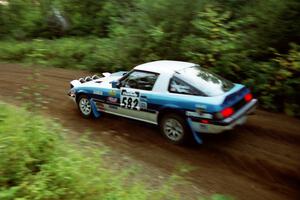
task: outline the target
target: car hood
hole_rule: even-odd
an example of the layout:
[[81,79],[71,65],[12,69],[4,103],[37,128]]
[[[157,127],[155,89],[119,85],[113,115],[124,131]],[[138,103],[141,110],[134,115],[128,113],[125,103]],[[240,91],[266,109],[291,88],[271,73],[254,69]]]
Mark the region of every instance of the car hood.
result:
[[122,71],[111,74],[109,73],[103,73],[104,77],[99,78],[85,82],[82,83],[80,80],[81,79],[75,80],[73,80],[69,83],[71,84],[71,88],[76,87],[74,88],[85,87],[111,87],[111,82],[119,80],[122,76],[123,77],[126,72]]

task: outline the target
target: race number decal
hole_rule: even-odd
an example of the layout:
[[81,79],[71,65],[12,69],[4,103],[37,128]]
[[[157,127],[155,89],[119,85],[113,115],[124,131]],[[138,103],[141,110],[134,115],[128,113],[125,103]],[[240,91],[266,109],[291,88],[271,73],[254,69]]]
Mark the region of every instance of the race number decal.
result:
[[121,107],[129,109],[140,110],[140,92],[136,90],[127,88],[121,88],[121,97],[120,101]]

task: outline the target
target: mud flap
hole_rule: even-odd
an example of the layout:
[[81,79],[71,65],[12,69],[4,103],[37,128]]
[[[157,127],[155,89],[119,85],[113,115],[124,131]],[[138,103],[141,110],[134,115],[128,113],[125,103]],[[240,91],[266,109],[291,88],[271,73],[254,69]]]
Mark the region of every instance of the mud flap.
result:
[[101,116],[101,112],[98,111],[96,105],[96,103],[91,99],[90,98],[91,109],[92,107],[93,114],[95,118],[99,118]]
[[200,133],[196,132],[192,127],[192,121],[189,117],[187,120],[193,135],[193,136],[195,140],[198,144],[202,144],[203,142],[200,136]]

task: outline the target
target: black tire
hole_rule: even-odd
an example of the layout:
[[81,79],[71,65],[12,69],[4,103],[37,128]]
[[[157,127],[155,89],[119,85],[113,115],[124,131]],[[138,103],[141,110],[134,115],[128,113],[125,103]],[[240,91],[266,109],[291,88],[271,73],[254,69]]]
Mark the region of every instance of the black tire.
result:
[[81,115],[85,118],[92,118],[94,117],[91,104],[90,105],[90,100],[88,96],[84,95],[80,95],[77,99],[77,103],[78,109]]
[[169,113],[163,115],[159,123],[160,128],[161,132],[165,138],[169,141],[174,144],[184,144],[190,140],[191,136],[190,128],[189,127],[186,120],[182,117],[179,115],[175,113]]

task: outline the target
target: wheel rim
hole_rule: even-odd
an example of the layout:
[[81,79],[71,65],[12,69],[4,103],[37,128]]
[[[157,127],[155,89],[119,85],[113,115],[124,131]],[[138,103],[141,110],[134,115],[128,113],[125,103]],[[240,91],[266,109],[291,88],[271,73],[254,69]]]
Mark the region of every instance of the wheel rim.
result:
[[83,114],[87,116],[90,115],[91,111],[91,107],[90,102],[89,100],[85,98],[81,98],[79,102],[79,106],[80,110]]
[[164,124],[164,132],[166,136],[167,137],[171,140],[174,141],[178,141],[183,137],[184,133],[184,129],[180,122],[175,119],[171,118],[173,119],[167,119]]

